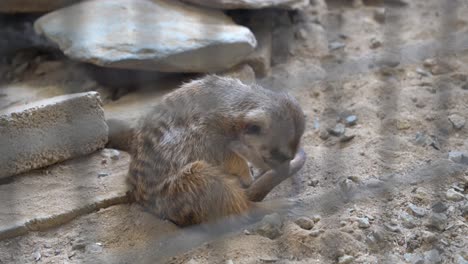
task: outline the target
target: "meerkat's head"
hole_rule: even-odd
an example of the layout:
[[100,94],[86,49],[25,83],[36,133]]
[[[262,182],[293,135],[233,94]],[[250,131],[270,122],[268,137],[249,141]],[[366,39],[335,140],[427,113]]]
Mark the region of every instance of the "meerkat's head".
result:
[[253,165],[262,169],[278,169],[281,165],[288,164],[294,157],[298,150],[301,138],[304,132],[305,124],[305,119],[304,114],[298,102],[286,93],[275,93],[271,92],[269,100],[255,108],[250,110],[243,116],[238,141],[233,150],[253,164]]

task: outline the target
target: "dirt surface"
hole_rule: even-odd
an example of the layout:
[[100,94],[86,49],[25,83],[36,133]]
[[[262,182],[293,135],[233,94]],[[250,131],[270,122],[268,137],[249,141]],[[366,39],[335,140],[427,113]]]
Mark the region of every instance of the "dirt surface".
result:
[[[307,127],[302,144],[309,157],[301,172],[281,184],[266,198],[293,197],[300,202],[288,217],[272,216],[253,226],[247,226],[225,235],[219,228],[182,230],[143,211],[136,205],[117,205],[82,216],[62,226],[6,240],[0,241],[0,263],[233,263],[237,264],[276,263],[468,263],[468,201],[468,164],[463,159],[449,158],[449,151],[468,151],[468,124],[462,125],[468,118],[468,42],[464,42],[468,31],[468,2],[451,0],[448,5],[436,0],[426,1],[405,1],[407,5],[392,4],[385,9],[387,24],[382,23],[382,5],[377,1],[328,1],[328,9],[310,10],[277,17],[278,24],[274,31],[273,64],[271,76],[256,81],[273,89],[286,89],[298,98],[307,116]],[[116,92],[109,83],[93,81],[82,65],[74,64],[62,58],[53,58],[77,71],[55,66],[42,74],[34,73],[45,61],[33,62],[20,74],[14,73],[16,66],[6,65],[0,70],[12,78],[0,88],[0,102],[16,103],[72,91],[95,90],[102,91],[108,116],[134,120],[176,84],[191,76],[171,76],[165,81],[156,81],[146,73],[125,75],[146,81],[137,88],[125,86]],[[11,86],[27,87],[36,93],[10,93]],[[357,116],[357,121],[346,124],[351,115]],[[323,31],[317,28],[318,23],[323,24]],[[302,221],[295,221],[300,217],[307,217]],[[435,54],[443,54],[435,60]]]

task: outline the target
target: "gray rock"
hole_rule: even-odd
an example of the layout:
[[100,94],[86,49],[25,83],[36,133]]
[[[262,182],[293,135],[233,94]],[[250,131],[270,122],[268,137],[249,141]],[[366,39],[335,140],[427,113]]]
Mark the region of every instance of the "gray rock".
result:
[[358,218],[357,220],[359,229],[360,228],[361,228],[365,229],[370,227],[369,219],[366,217],[362,218]]
[[455,201],[460,201],[464,199],[464,195],[463,194],[458,192],[452,188],[450,188],[446,193],[446,197],[448,200]]
[[416,70],[416,74],[417,73],[422,76],[428,77],[431,76],[431,73],[421,68],[417,68]]
[[303,229],[309,230],[313,228],[314,226],[314,221],[307,217],[301,217],[297,219],[296,218],[295,223]]
[[91,153],[105,146],[108,139],[108,128],[104,119],[104,114],[98,92],[88,92],[55,97],[25,105],[10,108],[0,111],[0,144],[1,148],[0,155],[0,178],[18,174],[29,170],[44,167],[68,159]]
[[[57,44],[66,55],[77,60],[108,67],[147,70],[155,70],[163,72],[211,72],[227,70],[240,62],[256,48],[256,39],[248,28],[234,24],[232,20],[220,11],[200,8],[180,3],[176,1],[151,0],[93,0],[84,2],[46,14],[35,22],[35,30]],[[64,21],[79,21],[79,27],[74,23],[64,23]]]
[[401,233],[401,230],[399,226],[395,224],[385,223],[387,224],[384,224],[385,227],[392,232],[397,233]]
[[468,153],[457,151],[450,151],[448,155],[450,160],[454,161],[455,162],[468,165]]
[[403,226],[409,229],[411,229],[415,227],[416,225],[416,219],[412,216],[405,212],[401,212],[400,215],[401,222]]
[[427,251],[423,253],[424,257],[424,259],[426,262],[427,263],[441,263],[442,261],[442,259],[438,251],[434,249]]
[[404,256],[405,261],[406,261],[413,264],[424,264],[424,256],[422,254],[412,253],[408,253],[404,254]]
[[408,207],[413,215],[418,217],[422,217],[426,215],[426,210],[423,208],[417,206],[409,202]]
[[181,0],[184,2],[195,4],[206,7],[218,9],[253,9],[274,8],[289,9],[287,10],[301,9],[305,7],[309,4],[309,0],[241,0],[243,1],[235,0]]
[[381,24],[383,24],[385,21],[385,16],[386,16],[385,12],[385,8],[376,8],[374,11],[373,16],[374,20]]
[[281,229],[283,224],[280,214],[275,213],[274,214],[266,215],[262,220],[256,229],[256,233],[262,236],[272,239],[279,237],[282,233]]
[[468,90],[468,83],[466,83],[460,87],[463,89],[464,90]]
[[458,114],[450,114],[448,118],[449,120],[452,124],[455,129],[462,129],[464,127],[465,123],[465,118],[462,116]]
[[35,251],[32,255],[33,259],[37,262],[42,258],[42,256],[40,252],[39,251]]
[[458,255],[455,258],[456,264],[468,264],[468,260],[463,257],[464,256]]
[[431,207],[433,212],[438,213],[442,213],[446,211],[448,207],[444,203],[439,201],[439,202],[436,203]]
[[447,217],[445,214],[435,213],[434,214],[433,213],[428,221],[427,220],[426,226],[433,228],[434,228],[439,231],[444,231],[446,226],[447,221]]
[[340,136],[344,134],[346,129],[344,125],[340,123],[339,123],[337,124],[336,124],[334,128],[330,129],[328,129],[328,131],[331,135],[339,137]]
[[341,264],[348,264],[353,262],[354,258],[353,256],[347,255],[343,255],[338,258],[338,263]]
[[345,130],[344,134],[340,137],[340,142],[347,142],[352,140],[356,136],[353,132],[349,130]]
[[345,43],[337,41],[334,41],[329,44],[329,50],[331,51],[341,49],[345,47],[346,45]]
[[352,126],[356,124],[358,120],[357,116],[355,115],[350,115],[346,117],[345,120],[345,124],[348,126]]
[[372,38],[370,42],[370,46],[368,46],[372,49],[376,49],[382,46],[382,42],[381,41],[374,38]]

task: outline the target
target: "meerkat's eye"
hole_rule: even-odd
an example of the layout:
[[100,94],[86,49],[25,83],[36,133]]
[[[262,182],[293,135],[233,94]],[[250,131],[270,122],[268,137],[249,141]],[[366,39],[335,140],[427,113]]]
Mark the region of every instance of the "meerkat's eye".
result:
[[245,130],[244,130],[246,134],[260,134],[261,130],[261,127],[259,125],[253,124],[248,124],[245,126]]

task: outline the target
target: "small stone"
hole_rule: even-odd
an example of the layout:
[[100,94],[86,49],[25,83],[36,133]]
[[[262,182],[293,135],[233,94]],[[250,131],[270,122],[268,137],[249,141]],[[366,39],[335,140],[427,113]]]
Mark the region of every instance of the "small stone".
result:
[[41,253],[38,251],[37,251],[33,253],[32,256],[33,258],[36,262],[40,260],[42,257]]
[[248,230],[246,229],[242,232],[246,235],[251,235],[251,232]]
[[444,231],[446,226],[447,218],[447,217],[445,214],[435,213],[433,214],[432,214],[429,220],[426,224],[427,228],[428,227],[434,228],[439,231]]
[[423,61],[423,66],[429,68],[430,68],[436,65],[437,63],[435,59],[427,59]]
[[260,235],[271,239],[275,239],[281,235],[282,221],[281,216],[277,213],[273,213],[275,214],[266,215],[262,220],[258,227],[257,226],[256,232]]
[[422,240],[426,243],[430,244],[434,243],[438,239],[436,234],[432,233],[433,232],[423,230],[421,234]]
[[355,138],[356,135],[352,132],[348,130],[345,130],[344,134],[340,137],[340,142],[346,142],[350,141],[354,138]]
[[424,257],[424,259],[426,262],[427,263],[439,263],[443,260],[442,259],[438,251],[434,249],[427,251],[423,253]]
[[107,172],[102,172],[98,173],[98,178],[105,177],[109,175]]
[[329,50],[331,51],[343,48],[346,46],[345,43],[337,41],[334,41],[329,44]]
[[409,203],[408,207],[413,215],[418,217],[422,217],[426,215],[426,213],[425,209],[417,206],[411,203]]
[[465,198],[463,194],[458,192],[452,188],[446,192],[446,197],[448,200],[455,201],[460,201],[464,199]]
[[365,229],[370,227],[369,219],[366,217],[362,218],[358,218],[357,220],[359,229],[360,228]]
[[304,29],[302,28],[298,30],[295,35],[296,39],[302,40],[306,40],[308,36],[307,31]]
[[468,260],[466,259],[461,255],[457,255],[455,259],[456,259],[456,262],[454,263],[459,264],[468,264]]
[[344,227],[345,226],[347,225],[347,222],[345,221],[340,221],[340,226]]
[[323,140],[327,140],[329,137],[329,132],[327,130],[323,129],[321,129],[319,133],[319,137]]
[[318,237],[322,232],[321,230],[317,229],[315,230],[313,230],[308,234],[313,237]]
[[410,128],[411,126],[410,122],[406,120],[397,120],[397,129],[400,130],[406,130]]
[[463,89],[464,90],[468,90],[468,83],[466,83],[460,87]]
[[421,68],[417,68],[416,70],[416,74],[417,73],[422,76],[428,77],[431,76],[431,73]]
[[72,243],[72,250],[84,250],[86,248],[86,244],[84,240],[83,239],[79,239],[77,240]]
[[379,23],[383,24],[385,21],[385,8],[376,8],[374,11],[373,16],[374,20],[378,22]]
[[408,253],[404,254],[404,256],[405,261],[406,261],[413,264],[424,264],[424,256],[420,254],[414,253]]
[[376,49],[382,46],[382,42],[381,41],[374,38],[373,37],[370,41],[370,46],[368,46],[372,49]]
[[353,182],[358,183],[360,182],[360,178],[358,176],[354,175],[352,176],[348,176],[348,179],[352,180]]
[[401,233],[401,230],[399,226],[398,225],[390,224],[386,223],[388,224],[384,224],[385,227],[392,232],[399,233]]
[[328,131],[331,135],[339,137],[340,136],[344,134],[345,132],[345,126],[343,124],[339,123],[332,129],[329,129]]
[[444,203],[439,201],[439,202],[436,203],[431,207],[433,212],[438,213],[442,213],[446,211],[448,207]]
[[315,222],[313,223],[316,223],[320,221],[321,220],[321,216],[319,215],[313,215],[311,219]]
[[228,261],[227,259],[225,263],[228,264],[234,264],[234,263],[230,258]]
[[450,151],[448,155],[449,159],[454,162],[468,165],[468,153],[466,153],[458,151]]
[[86,246],[86,251],[92,253],[101,253],[103,249],[101,243],[94,243]]
[[301,217],[297,219],[296,218],[295,223],[303,229],[307,230],[311,230],[314,226],[314,221],[307,217]]
[[419,108],[423,108],[427,105],[423,102],[418,102],[414,105]]
[[455,129],[462,129],[465,125],[465,118],[462,116],[458,114],[450,114],[448,118],[449,120],[452,124]]
[[319,181],[320,180],[314,179],[310,180],[306,183],[310,186],[315,187],[318,185]]
[[412,216],[405,212],[401,212],[400,214],[400,218],[403,226],[409,229],[411,229],[415,227],[416,225],[415,223],[416,219]]
[[344,255],[338,258],[338,263],[341,264],[345,264],[352,263],[352,262],[354,259],[354,257],[349,255]]
[[437,64],[431,68],[431,73],[434,75],[440,75],[448,73],[452,71],[451,67],[449,65],[443,64]]
[[358,120],[357,116],[355,115],[349,115],[351,116],[347,116],[345,119],[345,124],[348,126],[352,126],[356,124]]

